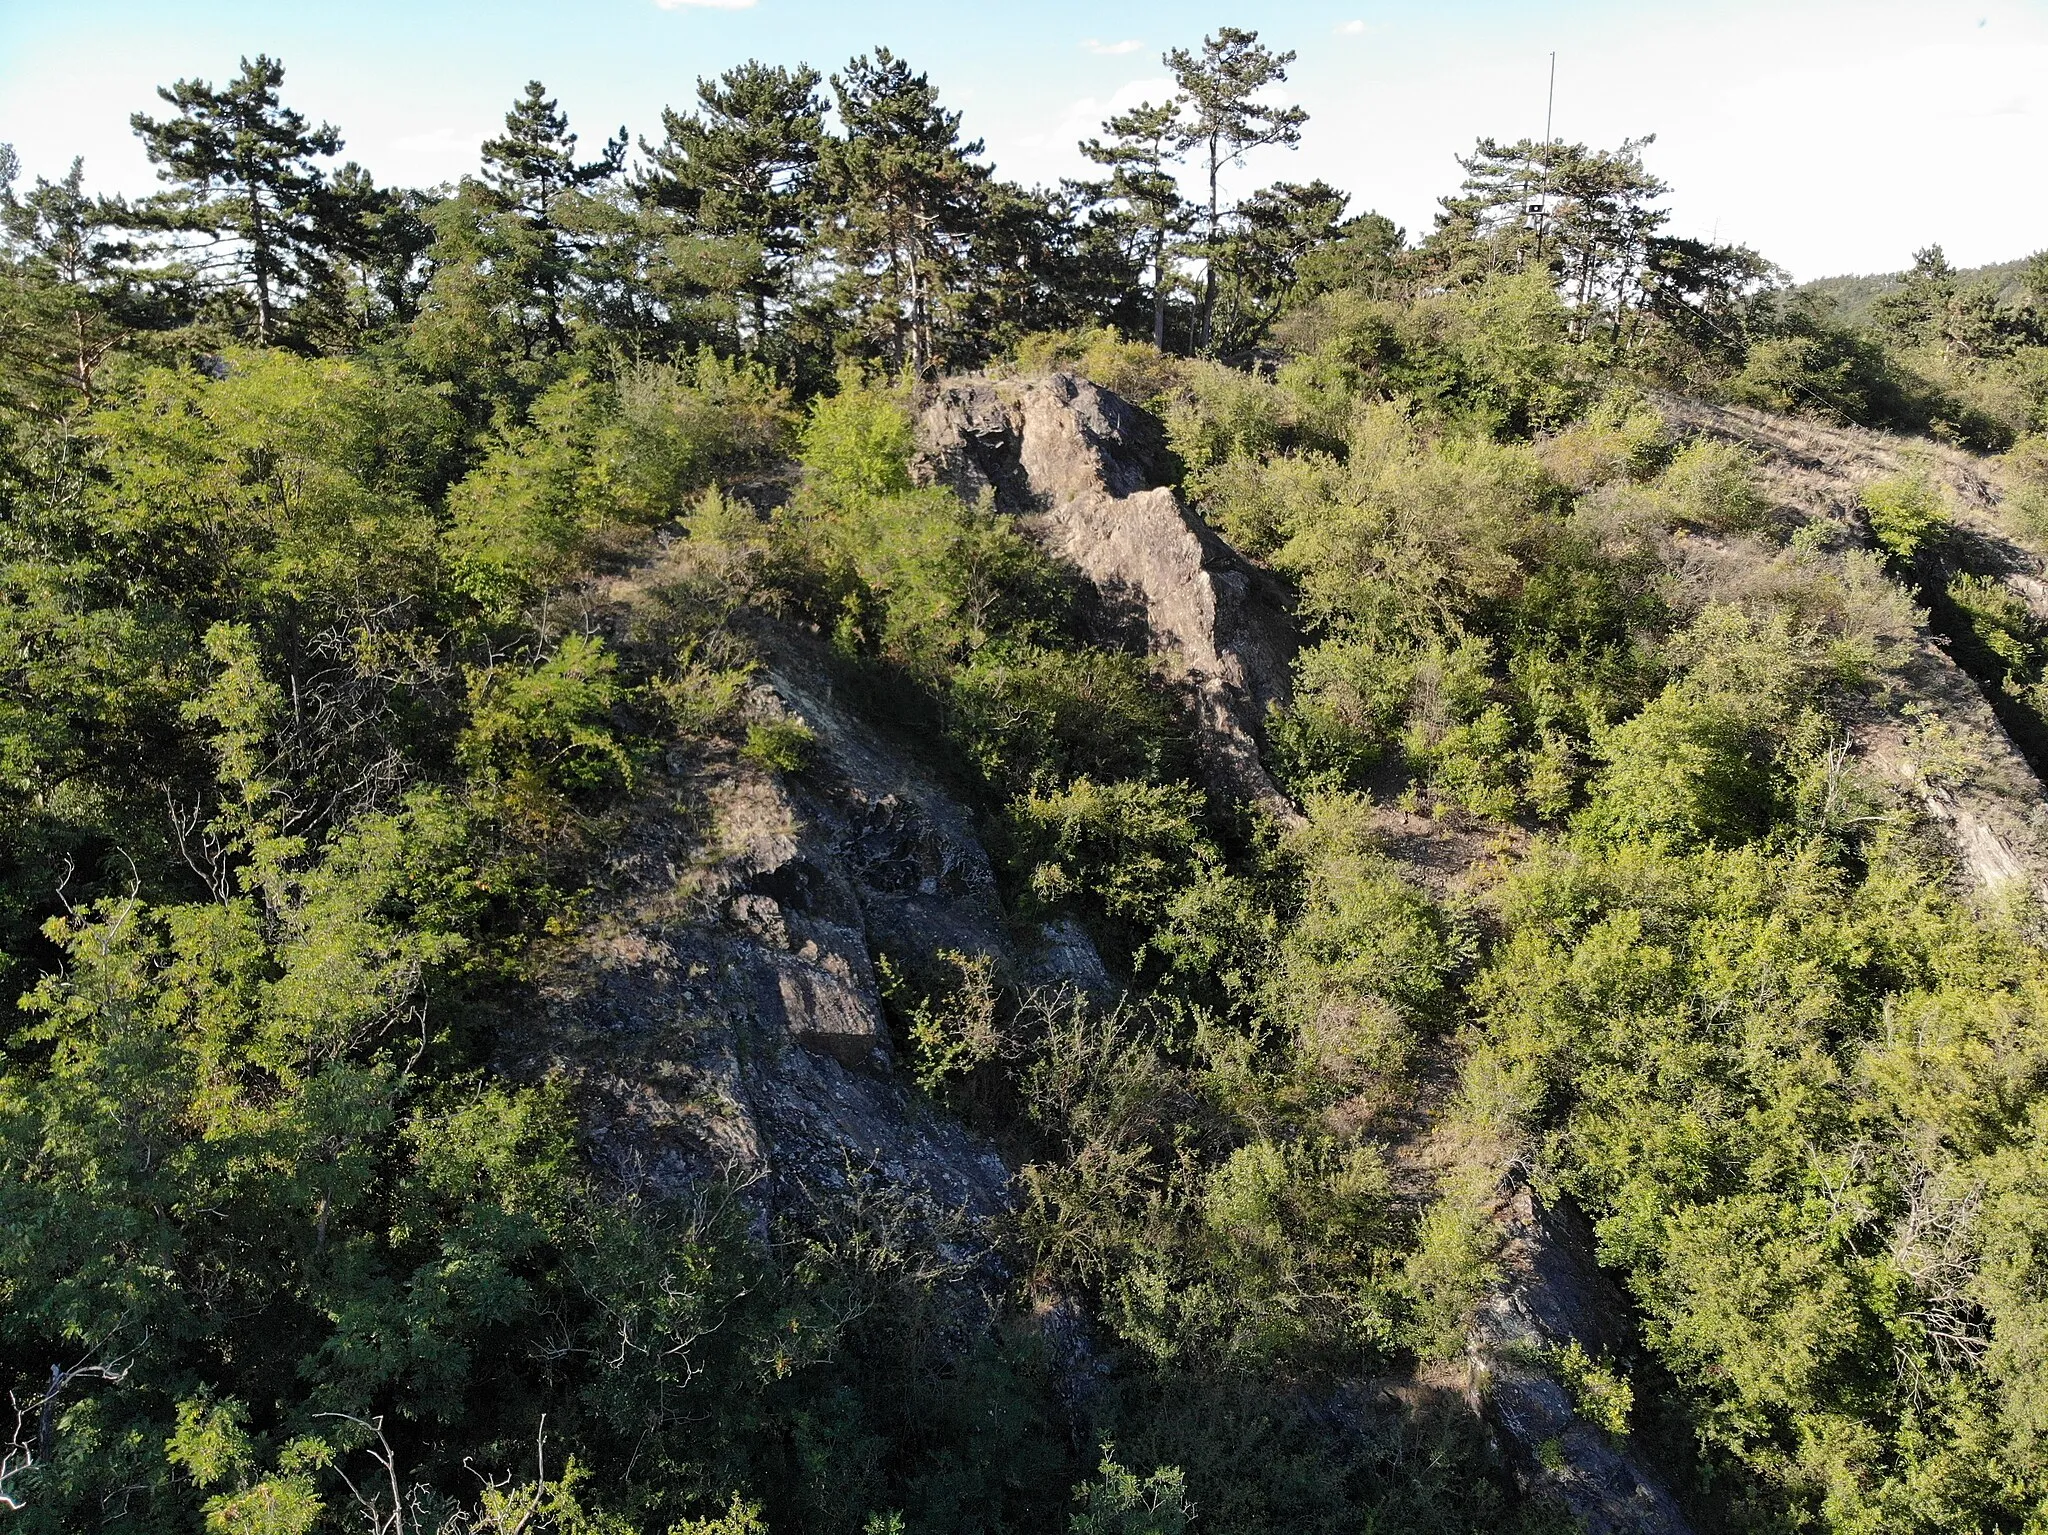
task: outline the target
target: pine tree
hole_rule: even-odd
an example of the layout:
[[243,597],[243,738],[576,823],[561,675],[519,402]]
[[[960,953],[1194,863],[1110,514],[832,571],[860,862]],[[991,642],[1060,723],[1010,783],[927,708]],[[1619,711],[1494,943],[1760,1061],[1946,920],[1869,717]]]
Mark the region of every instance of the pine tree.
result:
[[0,221],[9,267],[0,344],[11,380],[31,395],[71,396],[89,406],[96,400],[96,376],[105,359],[141,326],[162,321],[139,266],[145,252],[124,233],[131,214],[120,202],[84,193],[82,160],[75,158],[65,178],[54,183],[38,178],[33,189],[18,197],[7,184],[12,176],[0,175]]
[[938,360],[938,330],[955,283],[966,263],[990,173],[968,161],[983,150],[980,141],[959,141],[960,115],[938,106],[936,87],[887,49],[878,47],[872,55],[857,58],[831,80],[845,137],[828,142],[825,166],[835,204],[835,251],[870,312],[889,328],[894,359],[923,376]]
[[1280,183],[1256,191],[1238,206],[1212,262],[1218,271],[1218,299],[1214,323],[1220,351],[1237,353],[1259,344],[1293,295],[1303,259],[1335,241],[1349,196],[1320,180],[1307,184]]
[[533,80],[505,117],[505,134],[482,145],[483,182],[498,210],[511,214],[528,236],[528,270],[524,277],[538,298],[543,328],[550,345],[558,348],[567,342],[561,308],[574,268],[573,242],[565,237],[560,210],[565,198],[620,174],[628,142],[624,128],[608,142],[597,160],[580,163],[574,158],[579,137],[569,130],[567,118],[539,80]]
[[368,170],[351,160],[332,176],[318,198],[317,213],[329,260],[324,282],[314,295],[324,311],[320,318],[343,344],[355,344],[384,326],[405,323],[416,312],[423,283],[421,265],[432,235],[421,210],[432,194],[377,187]]
[[1164,350],[1170,241],[1187,228],[1187,206],[1167,165],[1177,155],[1175,133],[1180,110],[1177,101],[1156,105],[1149,102],[1104,121],[1103,130],[1109,141],[1091,138],[1079,146],[1088,159],[1111,170],[1109,180],[1098,189],[1107,196],[1121,201],[1143,234],[1152,270],[1153,343]]
[[752,312],[752,350],[759,351],[768,333],[770,306],[786,300],[809,239],[817,172],[823,145],[825,104],[817,92],[822,76],[808,65],[791,69],[750,61],[697,84],[698,109],[688,113],[663,109],[664,142],[658,146],[641,143],[651,167],[634,188],[644,205],[676,211],[696,233],[744,247],[739,290]]
[[2048,249],[2034,253],[2027,259],[2022,269],[2021,281],[2036,306],[2048,310]]
[[[327,123],[312,128],[301,114],[280,105],[283,64],[263,55],[243,60],[240,75],[223,90],[199,80],[183,80],[157,93],[179,113],[161,122],[139,112],[130,119],[159,175],[175,189],[152,201],[144,216],[158,228],[205,234],[226,245],[219,258],[247,282],[255,309],[255,337],[260,344],[271,340],[281,308],[291,294],[315,281],[325,254],[315,204],[324,180],[313,160],[337,154],[343,144],[339,133]],[[202,269],[211,258],[199,255]]]
[[1615,151],[1594,150],[1583,144],[1478,141],[1472,154],[1459,160],[1467,175],[1458,194],[1444,199],[1425,251],[1440,279],[1458,283],[1538,264],[1548,269],[1571,307],[1573,338],[1584,339],[1598,322],[1617,337],[1627,315],[1645,304],[1653,249],[1670,214],[1654,206],[1669,186],[1646,169],[1642,152],[1655,135],[1624,141]]
[[1174,141],[1182,153],[1199,148],[1204,155],[1208,194],[1205,218],[1205,253],[1209,256],[1198,330],[1198,348],[1210,348],[1217,285],[1215,256],[1221,241],[1220,173],[1226,164],[1241,164],[1249,150],[1272,145],[1295,147],[1308,114],[1299,106],[1269,107],[1252,99],[1261,89],[1287,80],[1286,66],[1297,56],[1291,51],[1277,55],[1259,43],[1257,32],[1227,26],[1204,40],[1199,55],[1181,48],[1162,55],[1177,83],[1181,112]]

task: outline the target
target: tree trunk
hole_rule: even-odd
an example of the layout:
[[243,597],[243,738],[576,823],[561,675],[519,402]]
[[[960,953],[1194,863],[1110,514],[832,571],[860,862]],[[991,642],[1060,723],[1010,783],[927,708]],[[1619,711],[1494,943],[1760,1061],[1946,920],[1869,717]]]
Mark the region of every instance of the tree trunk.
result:
[[95,403],[92,382],[92,366],[86,336],[86,321],[85,312],[82,308],[74,306],[72,312],[75,346],[75,382],[88,409]]
[[1215,254],[1219,224],[1219,205],[1220,145],[1218,136],[1212,134],[1209,141],[1209,194],[1207,216],[1207,248],[1205,252],[1204,294],[1201,309],[1198,352],[1206,353],[1212,341],[1213,312],[1216,294]]
[[65,1375],[60,1367],[53,1363],[50,1368],[49,1385],[40,1407],[38,1430],[37,1457],[46,1464],[53,1458],[55,1445],[55,1418],[58,1399],[65,1383]]
[[910,294],[909,317],[912,371],[921,381],[930,365],[930,349],[927,331],[923,273],[918,258],[914,238],[906,247],[906,257],[910,275]]
[[268,238],[263,221],[261,200],[252,189],[249,199],[253,274],[255,282],[257,311],[257,340],[260,345],[267,344],[271,317],[268,272],[270,255]]
[[1166,228],[1163,218],[1155,232],[1154,270],[1153,333],[1155,348],[1163,353],[1166,339],[1166,281],[1164,269],[1164,259],[1166,243]]

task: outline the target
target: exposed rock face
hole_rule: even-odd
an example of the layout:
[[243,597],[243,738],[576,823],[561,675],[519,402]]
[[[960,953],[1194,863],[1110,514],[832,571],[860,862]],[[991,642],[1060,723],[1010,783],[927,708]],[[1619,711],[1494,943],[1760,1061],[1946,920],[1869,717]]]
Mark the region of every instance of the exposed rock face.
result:
[[1690,1535],[1690,1525],[1662,1481],[1627,1449],[1578,1414],[1565,1387],[1541,1366],[1541,1352],[1577,1343],[1590,1357],[1607,1357],[1625,1344],[1619,1322],[1629,1314],[1624,1299],[1598,1267],[1583,1221],[1567,1208],[1547,1206],[1526,1183],[1517,1180],[1495,1214],[1506,1241],[1500,1258],[1505,1276],[1476,1316],[1468,1347],[1474,1405],[1486,1414],[1513,1449],[1525,1479],[1558,1495],[1588,1535]]
[[1094,624],[1106,640],[1142,643],[1189,694],[1205,771],[1217,792],[1265,804],[1286,818],[1293,811],[1260,762],[1258,744],[1266,711],[1288,697],[1289,668],[1297,643],[1284,586],[1241,556],[1189,511],[1165,482],[1165,439],[1156,421],[1105,390],[1069,373],[1013,380],[970,377],[941,383],[919,418],[918,475],[971,499],[988,492],[1053,554],[1078,569],[1094,595]]
[[986,1217],[1007,1206],[1010,1173],[992,1148],[910,1092],[901,1081],[879,995],[875,961],[883,954],[914,968],[944,949],[994,957],[1001,972],[1028,984],[1106,986],[1102,964],[1084,933],[1062,929],[1031,945],[1018,942],[1005,924],[989,862],[965,812],[877,734],[841,711],[793,644],[755,695],[755,713],[799,716],[818,734],[817,760],[800,775],[778,776],[738,761],[684,764],[646,800],[619,848],[574,948],[554,966],[544,1011],[513,1071],[567,1081],[580,1096],[597,1157],[624,1185],[679,1195],[721,1174],[744,1182],[757,1217],[842,1202],[857,1181],[919,1218]]

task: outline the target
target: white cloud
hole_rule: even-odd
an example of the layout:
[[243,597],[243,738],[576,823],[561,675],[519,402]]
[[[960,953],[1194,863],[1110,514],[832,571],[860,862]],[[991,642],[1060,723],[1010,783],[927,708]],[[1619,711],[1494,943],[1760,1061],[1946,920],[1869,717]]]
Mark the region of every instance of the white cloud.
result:
[[[1020,136],[1015,142],[1026,148],[1071,151],[1072,146],[1085,139],[1100,136],[1104,120],[1149,102],[1163,102],[1173,97],[1174,83],[1166,77],[1129,81],[1104,101],[1091,96],[1072,102],[1056,125],[1047,131]],[[1061,174],[1069,173],[1069,167],[1061,170]]]
[[685,8],[700,8],[726,10],[740,10],[752,8],[758,0],[654,0],[657,7],[667,11]]
[[1361,19],[1353,19],[1338,24],[1333,30],[1338,35],[1354,36],[1364,34],[1368,29],[1366,22]]
[[350,153],[361,155],[374,169],[380,184],[421,187],[454,180],[475,170],[480,144],[502,132],[502,123],[482,117],[466,127],[442,125],[384,134],[373,132],[351,135]]
[[1112,56],[1129,54],[1137,51],[1144,46],[1142,41],[1137,39],[1129,39],[1111,42],[1091,38],[1085,40],[1082,45],[1088,52],[1100,56]]

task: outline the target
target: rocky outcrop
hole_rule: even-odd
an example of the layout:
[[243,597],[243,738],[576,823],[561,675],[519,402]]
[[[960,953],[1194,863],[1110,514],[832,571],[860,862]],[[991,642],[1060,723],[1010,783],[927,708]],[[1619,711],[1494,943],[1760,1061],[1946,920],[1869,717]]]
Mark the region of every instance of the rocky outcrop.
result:
[[741,1185],[758,1221],[783,1213],[844,1212],[850,1199],[875,1194],[934,1229],[969,1227],[1007,1207],[1010,1172],[994,1150],[906,1087],[887,1025],[877,971],[883,955],[914,971],[945,950],[992,958],[1000,975],[1018,984],[1106,989],[1104,966],[1083,932],[1064,927],[1024,940],[1010,930],[969,815],[881,734],[841,709],[800,636],[769,637],[772,660],[748,707],[755,719],[800,718],[816,735],[814,758],[799,774],[776,774],[729,754],[680,753],[666,765],[615,843],[577,935],[550,963],[541,1014],[506,1067],[518,1076],[562,1081],[577,1095],[594,1156],[619,1184],[675,1197],[727,1178]]
[[1286,700],[1296,637],[1282,583],[1241,556],[1186,508],[1166,482],[1167,454],[1158,423],[1116,396],[1070,373],[1018,379],[960,378],[939,383],[920,413],[915,471],[924,482],[947,485],[969,500],[985,494],[1084,578],[1091,597],[1093,627],[1105,641],[1142,644],[1186,694],[1194,714],[1201,759],[1212,790],[1293,814],[1259,758],[1262,725],[1269,708]]
[[1570,1207],[1545,1203],[1526,1182],[1516,1178],[1494,1215],[1502,1237],[1501,1280],[1480,1306],[1469,1335],[1468,1360],[1472,1399],[1509,1445],[1525,1483],[1561,1499],[1586,1535],[1689,1535],[1691,1527],[1669,1490],[1632,1450],[1578,1413],[1566,1385],[1544,1364],[1546,1354],[1576,1344],[1593,1360],[1613,1360],[1625,1347],[1626,1300],[1598,1267],[1588,1230]]

